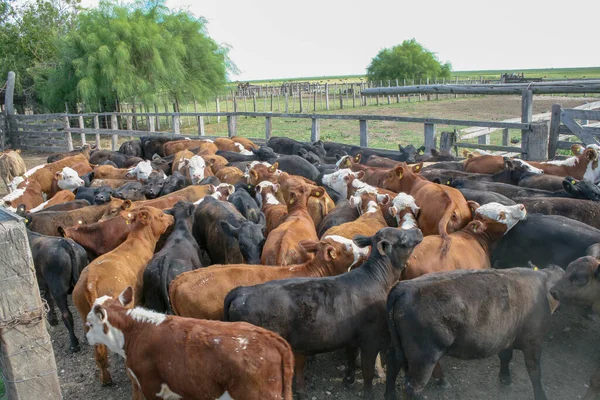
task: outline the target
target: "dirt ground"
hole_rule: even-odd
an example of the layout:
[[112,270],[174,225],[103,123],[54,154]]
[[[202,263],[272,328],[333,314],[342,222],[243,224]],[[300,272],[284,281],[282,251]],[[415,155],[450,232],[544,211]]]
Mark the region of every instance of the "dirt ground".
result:
[[[542,378],[548,399],[575,399],[582,398],[588,386],[591,373],[600,363],[600,342],[598,338],[600,322],[585,319],[579,309],[562,306],[554,315],[544,343],[542,358]],[[52,338],[64,399],[99,400],[117,400],[130,398],[130,383],[125,372],[123,360],[114,354],[110,354],[110,368],[114,384],[106,388],[100,385],[94,359],[93,348],[85,343],[81,320],[71,303],[71,308],[75,321],[76,333],[82,344],[80,353],[70,354],[66,329],[62,323],[54,327],[47,325]],[[511,387],[503,387],[498,380],[499,362],[497,358],[473,361],[463,361],[447,357],[442,360],[442,366],[452,387],[444,390],[430,382],[424,392],[424,399],[481,399],[485,400],[502,399],[533,399],[533,393],[521,352],[516,352],[511,366],[513,382]],[[345,367],[345,356],[343,351],[314,356],[308,361],[307,378],[309,385],[308,398],[313,400],[334,398],[339,399],[359,398],[362,388],[361,369],[357,370],[357,383],[348,388],[342,383]],[[479,107],[486,98],[474,99],[471,105],[461,101],[460,110],[453,110],[452,114],[476,119],[502,119],[517,115],[520,106],[509,98],[498,96],[486,107]],[[47,154],[24,152],[24,158],[28,168],[45,162]],[[546,100],[533,102],[536,106],[535,113],[548,110],[558,99],[554,97],[545,104]],[[375,398],[383,399],[384,379],[375,381]],[[584,103],[579,99],[568,98],[562,101],[565,105],[572,106]],[[0,196],[5,195],[5,188],[0,184]],[[435,113],[440,117],[448,116]],[[453,102],[442,102],[449,105]]]

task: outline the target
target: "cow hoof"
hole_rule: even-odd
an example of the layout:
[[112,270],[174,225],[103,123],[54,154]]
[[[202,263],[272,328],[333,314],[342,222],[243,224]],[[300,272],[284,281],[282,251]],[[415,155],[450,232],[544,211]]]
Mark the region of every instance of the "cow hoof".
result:
[[507,386],[512,384],[512,380],[510,374],[506,375],[499,375],[499,377],[500,383]]
[[343,381],[346,386],[350,386],[354,385],[355,381],[356,381],[355,376],[353,373],[352,375],[348,375],[344,376]]
[[74,346],[71,346],[70,349],[71,353],[75,353],[80,351],[81,350],[79,344],[78,344]]
[[308,396],[306,391],[304,390],[300,391],[298,391],[296,392],[296,396],[297,400],[308,400]]
[[437,385],[444,390],[452,388],[452,386],[447,379],[443,378],[437,381]]

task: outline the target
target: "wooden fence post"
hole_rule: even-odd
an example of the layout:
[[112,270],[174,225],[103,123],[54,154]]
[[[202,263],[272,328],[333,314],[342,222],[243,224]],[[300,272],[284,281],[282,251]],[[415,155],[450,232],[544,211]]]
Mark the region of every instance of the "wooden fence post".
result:
[[[84,120],[82,115],[81,114],[78,118],[78,124],[80,129],[85,129],[85,127]],[[85,133],[81,132],[81,141],[83,147],[86,143],[86,138]]]
[[327,83],[325,83],[325,92],[326,108],[327,112],[329,109],[329,84]]
[[509,142],[509,130],[510,129],[506,128],[502,130],[502,146],[508,146]]
[[57,400],[62,398],[55,359],[50,336],[46,329],[45,322],[46,308],[41,299],[34,266],[23,219],[0,209],[0,284],[0,340],[2,344],[0,348],[0,357],[3,370],[5,389],[9,399],[40,399]]
[[174,114],[172,118],[173,124],[172,129],[173,127],[173,133],[177,135],[180,134],[180,116],[177,112],[176,114]]
[[70,129],[70,123],[69,118],[67,114],[65,114],[64,119],[64,125],[67,143],[68,151],[72,151],[73,149],[73,145],[71,132],[66,130]]
[[228,132],[228,136],[231,137],[236,136],[236,132],[237,128],[236,123],[236,116],[234,115],[228,115],[227,118]]
[[556,104],[552,106],[551,117],[551,121],[549,135],[548,153],[547,155],[548,159],[552,159],[556,154],[557,148],[558,150],[559,132],[560,122],[561,106],[560,104]]
[[[271,138],[272,132],[272,118],[269,116],[268,115],[265,119],[265,138],[267,141]],[[271,97],[272,99],[272,95],[271,93]]]
[[360,136],[360,147],[369,147],[368,128],[368,121],[366,120],[359,120]]
[[285,96],[285,112],[286,114],[289,113],[289,102],[288,93],[286,89]]
[[431,123],[425,123],[424,126],[424,132],[425,138],[424,142],[425,148],[425,152],[430,152],[431,149],[435,149],[436,147],[436,139],[435,124]]
[[320,123],[319,119],[315,118],[312,118],[311,135],[311,142],[315,142],[319,140],[320,138]]
[[[128,115],[127,117],[126,115],[126,128],[128,131],[132,131],[133,129],[133,117],[132,115]],[[133,140],[133,136],[129,136],[129,140]]]
[[13,115],[15,114],[13,101],[16,76],[13,71],[9,71],[7,79],[5,97],[5,104],[7,115]]
[[485,134],[487,135],[482,135],[478,137],[478,144],[489,145],[490,143],[490,138],[489,134]]
[[252,96],[253,98],[253,112],[257,113],[257,108],[256,95],[254,92]]
[[356,106],[356,93],[355,84],[353,83],[351,84],[352,96],[353,96],[352,103],[353,108],[357,107]]
[[[158,115],[156,115],[156,130],[160,131],[161,127],[160,126],[160,116]],[[154,104],[154,109],[156,114],[158,114],[158,108],[156,104]]]
[[273,93],[271,93],[270,96],[270,111],[273,112]]
[[156,120],[154,116],[147,115],[146,118],[148,129],[149,132],[155,132],[155,122]]
[[198,135],[201,136],[205,136],[205,132],[204,117],[202,116],[198,116]]
[[[220,106],[219,99],[220,98],[216,97],[216,112],[219,113],[220,113]],[[219,116],[217,116],[217,122],[218,124],[221,120],[221,117]]]
[[[117,130],[119,129],[117,116],[113,114],[111,114],[111,129],[113,130]],[[111,147],[112,151],[117,151],[118,147],[118,135],[116,134],[112,134],[112,140]]]
[[299,112],[302,113],[303,113],[303,105],[302,92],[303,91],[299,90]]
[[456,135],[455,132],[442,132],[440,135],[440,150],[444,150],[450,152],[454,144],[456,139]]
[[[522,111],[521,122],[526,123],[530,123],[532,120],[533,111],[532,113],[533,98],[533,94],[532,90],[523,90],[522,95]],[[527,130],[522,130],[521,138],[522,148],[526,149],[529,147],[527,143],[529,137],[528,133],[531,131]]]
[[343,109],[343,101],[342,92],[340,88],[339,93],[340,109]]
[[[101,144],[100,135],[101,134],[97,133],[95,135],[95,144],[97,148],[97,149],[101,149]],[[96,114],[94,117],[94,128],[95,130],[99,130],[100,129],[99,116]]]
[[317,106],[317,92],[315,88],[315,91],[313,93],[313,112],[316,112]]
[[521,147],[526,153],[524,159],[532,161],[541,161],[546,158],[548,149],[548,124],[545,122],[540,122],[536,123],[532,123],[532,130],[528,132],[527,147]]

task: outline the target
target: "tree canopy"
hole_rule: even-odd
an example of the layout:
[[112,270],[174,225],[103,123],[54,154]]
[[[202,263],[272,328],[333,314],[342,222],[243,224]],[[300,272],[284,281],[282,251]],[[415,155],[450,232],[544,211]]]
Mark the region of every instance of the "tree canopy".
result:
[[381,50],[372,60],[367,69],[367,78],[371,81],[383,81],[399,79],[405,79],[450,78],[452,66],[449,62],[443,64],[439,61],[434,53],[428,50],[420,44],[414,38],[410,40],[406,40],[400,45]]
[[228,58],[228,48],[217,44],[206,32],[206,20],[183,11],[173,11],[164,6],[164,0],[148,2],[137,2],[129,6],[110,1],[101,1],[97,8],[81,12],[78,16],[75,25],[58,43],[58,62],[56,66],[40,71],[36,78],[42,101],[51,110],[63,110],[65,100],[70,104],[84,103],[87,110],[112,109],[116,102],[131,102],[136,101],[151,104],[159,97],[167,97],[177,102],[194,98],[203,98],[220,90],[227,81],[227,72],[236,70]]

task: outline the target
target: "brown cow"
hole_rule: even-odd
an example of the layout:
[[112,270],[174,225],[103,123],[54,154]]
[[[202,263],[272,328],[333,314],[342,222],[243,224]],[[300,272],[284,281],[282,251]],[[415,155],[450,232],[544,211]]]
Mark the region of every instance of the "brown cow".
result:
[[130,179],[95,179],[90,183],[90,187],[94,187],[108,186],[112,188],[112,189],[116,189],[126,184],[127,183],[133,181]]
[[[389,172],[384,182],[383,187],[398,193],[403,192],[411,195],[421,210],[418,217],[418,224],[424,235],[439,234],[448,244],[448,234],[461,229],[472,219],[472,212],[467,202],[459,191],[450,187],[445,188],[429,181],[416,173],[421,170],[420,163],[409,168],[406,163],[402,163]],[[446,244],[443,249],[448,249]]]
[[77,225],[84,225],[96,222],[100,219],[106,209],[106,205],[94,205],[80,208],[68,211],[42,211],[32,214],[28,214],[29,223],[28,228],[35,232],[50,236],[59,236],[60,234],[58,227],[69,227]]
[[268,236],[269,233],[283,223],[287,217],[288,213],[286,205],[277,199],[277,195],[280,191],[280,185],[268,181],[264,181],[256,185],[256,189],[257,196],[260,196],[262,201],[262,205],[261,209],[265,215],[266,221],[265,236]]
[[171,173],[178,171],[184,175],[188,175],[183,171],[186,167],[186,162],[184,161],[190,159],[195,155],[190,151],[186,149],[176,153],[173,159]]
[[191,202],[195,202],[200,199],[206,196],[214,193],[216,189],[214,185],[194,185],[155,199],[139,201],[133,202],[129,200],[124,200],[111,197],[111,201],[106,206],[105,212],[100,221],[104,221],[108,218],[113,217],[122,211],[138,208],[144,206],[149,206],[164,209],[170,208],[179,201],[183,200]]
[[69,152],[54,153],[47,157],[47,162],[50,163],[63,159],[67,157],[76,155],[80,154],[86,157],[89,162],[90,157],[91,147],[89,144],[85,144],[80,148],[73,150]]
[[[344,168],[348,168],[355,172],[362,171],[364,174],[361,180],[372,186],[383,187],[383,182],[386,178],[387,175],[390,170],[389,168],[369,167],[359,163],[361,157],[360,153],[354,157],[346,155],[341,158],[336,164],[340,169]],[[397,163],[398,166],[401,163]]]
[[[142,301],[142,296],[143,271],[153,255],[156,243],[160,237],[174,221],[174,218],[153,207],[142,207],[137,210],[133,211],[131,220],[133,225],[132,231],[126,240],[114,250],[101,256],[89,264],[82,272],[73,292],[73,301],[84,323],[95,301],[102,296],[116,296],[129,286],[133,287],[136,305]],[[102,345],[95,345],[95,360],[100,369],[102,385],[110,384],[112,380],[108,368],[108,356],[106,346]],[[87,324],[83,329],[87,332],[90,328]]]
[[39,211],[40,211],[52,206],[68,202],[75,200],[75,194],[70,190],[61,190],[54,195],[51,199],[44,202],[38,206],[34,208],[29,209],[29,212],[33,213]]
[[36,180],[31,180],[27,179],[23,183],[22,187],[17,188],[7,195],[2,198],[4,205],[10,210],[14,212],[19,205],[24,205],[26,210],[30,210],[38,206],[44,202],[44,197],[40,183]]
[[232,166],[228,167],[223,167],[215,172],[215,176],[222,182],[232,184],[236,184],[241,181],[243,182],[244,178],[244,173],[239,168]]
[[490,255],[495,245],[514,225],[525,218],[526,214],[525,207],[521,204],[510,206],[505,206],[498,203],[489,203],[475,209],[475,218],[462,229],[449,235],[450,245],[447,252],[442,251],[444,241],[440,235],[427,235],[422,242],[416,246],[402,273],[402,279],[412,279],[428,273],[461,269],[480,269],[491,268]]
[[243,144],[232,140],[228,138],[215,138],[214,143],[220,151],[229,151],[248,155],[252,155],[253,153],[245,148]]
[[289,179],[282,185],[282,189],[287,188],[289,192],[287,204],[288,208],[288,216],[284,222],[270,233],[266,240],[261,258],[261,264],[266,265],[289,265],[302,263],[308,259],[308,255],[300,248],[298,243],[302,240],[318,240],[314,223],[307,210],[307,204],[309,197],[313,196],[318,197],[322,196],[326,191],[322,188],[309,185],[302,181]]
[[245,149],[250,150],[255,149],[253,150],[258,150],[259,146],[257,145],[249,139],[237,136],[232,136],[231,139],[233,141],[239,143],[243,145]]
[[221,156],[215,154],[212,154],[208,155],[202,155],[202,157],[215,175],[217,171],[226,166],[229,162],[227,159]]
[[[307,205],[308,212],[315,226],[318,227],[326,215],[335,208],[335,204],[326,191],[321,195],[313,196],[309,197]],[[281,193],[286,204],[290,201],[289,192],[289,188],[294,187],[303,183],[311,186],[315,188],[317,187],[314,182],[304,177],[290,174],[281,171],[278,176],[278,182],[281,186]]]
[[563,177],[570,176],[578,180],[585,179],[596,184],[600,181],[599,150],[598,145],[588,145],[582,153],[563,160],[540,162],[529,162],[529,164],[544,171],[545,174],[559,176]]
[[465,172],[488,174],[495,174],[505,169],[504,156],[488,155],[482,155],[480,156],[470,156],[465,162]]
[[181,150],[190,149],[198,149],[196,154],[203,155],[214,154],[218,151],[218,147],[210,140],[177,140],[173,141],[169,141],[163,145],[163,151],[165,156],[169,156],[175,154]]
[[264,181],[269,181],[277,184],[279,176],[281,172],[277,170],[278,166],[278,162],[276,162],[272,165],[268,163],[255,161],[250,163],[250,166],[248,170],[248,174],[247,183],[254,185]]
[[[71,167],[77,164],[86,170],[90,168],[89,164],[84,155],[80,154],[74,156],[70,156],[55,162],[45,165],[37,170],[29,177],[29,181],[36,181],[40,184],[42,193],[50,193],[53,180],[57,172],[62,171],[66,167]],[[75,170],[79,175],[80,171]]]
[[304,251],[315,254],[314,258],[301,264],[280,267],[245,264],[229,265],[214,265],[209,267],[183,273],[172,282],[169,288],[169,297],[174,311],[177,315],[196,318],[221,320],[223,316],[224,298],[231,290],[238,286],[249,286],[275,280],[303,277],[318,277],[339,275],[347,271],[352,267],[359,266],[367,254],[350,241],[342,242],[338,241],[334,238],[325,238],[320,241],[303,241],[299,244]]
[[132,383],[132,398],[136,400],[156,398],[169,399],[209,399],[292,400],[293,356],[290,345],[276,333],[245,323],[226,323],[218,321],[204,321],[161,314],[138,307],[131,309],[134,298],[132,287],[127,287],[116,300],[106,296],[96,300],[86,319],[87,337],[89,343],[108,347],[125,358],[128,374]]
[[99,165],[94,168],[94,180],[98,179],[102,179],[104,180],[108,179],[115,180],[137,180],[136,176],[132,175],[128,168],[116,168],[110,165]]
[[24,162],[20,155],[20,149],[14,150],[6,150],[0,154],[0,175],[6,187],[8,192],[11,192],[12,190],[9,184],[16,177],[25,174],[27,170]]
[[366,166],[373,167],[386,168],[391,169],[389,168],[394,168],[399,162],[386,157],[383,157],[375,155],[371,155],[365,164]]

